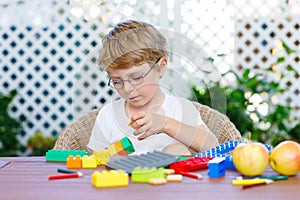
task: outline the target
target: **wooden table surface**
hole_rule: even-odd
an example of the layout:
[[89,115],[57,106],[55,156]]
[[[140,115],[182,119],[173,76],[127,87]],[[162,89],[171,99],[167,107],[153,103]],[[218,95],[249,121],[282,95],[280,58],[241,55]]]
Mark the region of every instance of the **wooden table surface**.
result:
[[[295,176],[291,177],[287,180],[277,181],[273,184],[244,189],[238,186],[232,186],[231,181],[240,174],[235,171],[227,170],[223,177],[216,179],[209,178],[207,175],[207,170],[202,170],[195,172],[202,175],[204,179],[200,180],[184,177],[183,181],[178,183],[174,182],[170,182],[164,185],[154,186],[144,183],[129,183],[127,187],[97,188],[93,187],[91,183],[91,174],[96,170],[102,170],[105,168],[89,169],[81,169],[85,176],[78,178],[54,180],[49,181],[48,176],[57,173],[57,168],[66,168],[65,163],[58,163],[46,162],[44,157],[2,157],[0,160],[0,200],[23,199],[46,199],[57,200],[62,199],[69,200],[82,199],[99,199],[103,200],[112,199],[116,200],[151,199],[166,199],[170,200],[183,199],[189,200],[192,199],[210,199],[227,200],[236,199],[243,200],[252,199],[250,200],[265,199],[273,200],[280,199],[300,199],[300,173]],[[277,174],[269,168],[265,174],[272,175]]]

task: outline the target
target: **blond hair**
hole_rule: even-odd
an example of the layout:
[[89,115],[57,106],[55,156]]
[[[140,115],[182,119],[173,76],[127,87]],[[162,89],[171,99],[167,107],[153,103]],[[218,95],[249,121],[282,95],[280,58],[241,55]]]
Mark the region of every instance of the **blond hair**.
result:
[[102,41],[103,45],[99,56],[99,60],[98,64],[103,68],[108,71],[119,69],[126,69],[134,65],[140,65],[146,63],[153,63],[163,56],[168,56],[167,43],[166,39],[155,27],[150,24],[145,22],[141,22],[133,20],[128,20],[130,21],[125,21],[118,24],[104,37]]

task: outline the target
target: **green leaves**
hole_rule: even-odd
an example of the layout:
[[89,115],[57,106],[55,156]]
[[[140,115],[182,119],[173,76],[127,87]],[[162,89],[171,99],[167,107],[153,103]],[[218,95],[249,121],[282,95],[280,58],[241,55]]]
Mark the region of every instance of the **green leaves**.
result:
[[[222,85],[218,82],[211,85],[201,92],[197,90],[195,85],[191,87],[192,91],[194,92],[196,99],[192,99],[221,111],[220,107],[212,107],[212,100],[211,91],[225,91],[226,95],[225,96],[227,104],[226,107],[226,114],[235,125],[242,135],[246,138],[249,131],[251,133],[253,141],[258,141],[264,143],[268,143],[274,146],[283,140],[292,139],[300,141],[300,125],[293,127],[291,124],[291,117],[292,107],[279,104],[273,104],[271,100],[273,96],[279,95],[287,90],[287,88],[280,88],[280,84],[269,79],[262,74],[257,74],[251,73],[251,70],[247,69],[240,75],[230,71],[222,75],[226,76],[227,73],[231,73],[235,75],[237,80],[235,85]],[[254,102],[249,100],[255,95],[261,96],[262,102]],[[261,107],[267,108],[267,115],[263,115],[260,111]]]
[[29,138],[27,144],[27,148],[31,150],[31,152],[30,156],[40,156],[45,155],[46,152],[54,147],[56,140],[57,139],[52,136],[47,136],[49,137],[44,136],[42,132],[41,131],[37,131],[36,133]]
[[17,90],[11,90],[8,95],[4,95],[0,93],[0,145],[0,156],[11,156],[16,155],[16,151],[20,149],[20,144],[17,138],[17,136],[22,130],[22,122],[26,120],[26,119],[23,115],[19,120],[12,118],[9,114],[9,107],[11,103],[17,94]]
[[287,44],[283,42],[282,44],[283,48],[287,54],[297,53],[296,52],[296,50],[291,49]]

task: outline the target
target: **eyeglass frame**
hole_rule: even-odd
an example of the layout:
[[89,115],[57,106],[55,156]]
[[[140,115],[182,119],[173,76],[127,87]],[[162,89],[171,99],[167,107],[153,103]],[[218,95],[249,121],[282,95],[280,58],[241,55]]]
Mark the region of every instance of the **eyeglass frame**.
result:
[[124,82],[126,81],[132,85],[138,85],[142,84],[144,79],[151,71],[156,65],[159,61],[162,58],[159,58],[150,68],[145,74],[135,78],[136,79],[141,79],[141,83],[136,84],[132,84],[131,81],[132,81],[132,77],[131,77],[128,79],[125,80],[121,79],[117,81],[123,82],[122,83],[122,87],[118,88],[120,87],[116,87],[112,84],[111,83],[112,79],[110,77],[108,81],[108,86],[112,87],[114,89],[120,89],[124,88]]

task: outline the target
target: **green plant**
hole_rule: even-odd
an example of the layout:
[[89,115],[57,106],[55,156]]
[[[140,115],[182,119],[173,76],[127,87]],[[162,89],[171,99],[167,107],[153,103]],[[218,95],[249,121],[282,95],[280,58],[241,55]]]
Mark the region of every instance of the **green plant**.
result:
[[17,136],[21,133],[22,129],[22,123],[27,119],[23,116],[21,116],[20,119],[15,119],[10,116],[9,112],[9,108],[10,104],[17,94],[17,90],[11,90],[8,95],[4,95],[0,93],[0,156],[13,156],[17,154],[17,151],[21,146],[18,140]]
[[[210,106],[217,110],[221,111],[225,108],[213,105],[212,104],[212,99],[219,99],[218,94],[219,95],[225,92],[226,104],[226,114],[241,133],[243,137],[247,137],[250,132],[252,140],[270,144],[274,146],[283,141],[288,139],[300,142],[300,129],[299,120],[295,117],[291,117],[292,108],[288,105],[282,105],[273,101],[274,98],[287,90],[287,89],[280,88],[279,82],[268,80],[265,75],[269,72],[274,70],[271,66],[265,73],[259,74],[252,74],[249,69],[245,70],[240,76],[232,71],[228,71],[222,75],[223,77],[230,73],[234,75],[236,79],[235,85],[221,85],[220,82],[208,84],[206,88],[204,89],[192,84],[191,89],[195,95],[195,99],[199,102]],[[275,65],[284,62],[285,58],[279,57]],[[295,53],[285,45],[282,47],[289,53]],[[286,70],[297,72],[289,65]],[[281,78],[283,78],[285,74],[281,74]]]
[[52,136],[45,137],[41,131],[37,131],[34,135],[29,138],[27,144],[27,148],[32,151],[31,152],[30,155],[33,156],[43,156],[48,150],[53,148],[54,144],[55,144],[56,138]]

